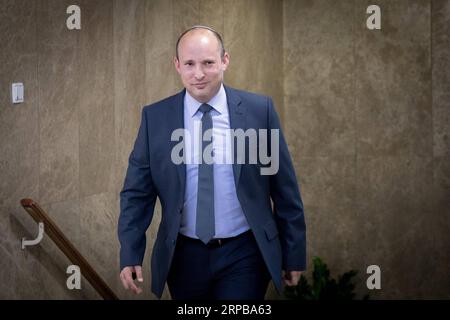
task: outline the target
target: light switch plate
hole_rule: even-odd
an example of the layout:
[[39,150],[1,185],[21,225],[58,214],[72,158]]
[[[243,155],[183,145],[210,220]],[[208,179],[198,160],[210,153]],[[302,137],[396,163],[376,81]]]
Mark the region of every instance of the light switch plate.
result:
[[13,83],[12,86],[12,102],[15,104],[24,102],[24,88],[23,83]]

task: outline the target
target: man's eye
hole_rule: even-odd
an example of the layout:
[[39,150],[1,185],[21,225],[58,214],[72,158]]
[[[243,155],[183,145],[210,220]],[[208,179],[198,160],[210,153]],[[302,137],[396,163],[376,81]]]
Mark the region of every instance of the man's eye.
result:
[[211,65],[215,63],[212,61],[207,61],[206,63],[207,65]]
[[192,66],[194,64],[191,62],[187,62],[186,65]]

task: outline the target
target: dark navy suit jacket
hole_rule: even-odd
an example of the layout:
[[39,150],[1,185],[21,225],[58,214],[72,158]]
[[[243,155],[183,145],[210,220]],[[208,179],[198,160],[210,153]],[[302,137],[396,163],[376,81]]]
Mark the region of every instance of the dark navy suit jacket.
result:
[[[145,233],[152,219],[156,198],[160,199],[162,210],[161,220],[151,257],[152,291],[160,298],[163,292],[179,231],[185,191],[185,164],[176,165],[171,160],[171,150],[180,141],[171,141],[171,134],[175,129],[184,128],[183,110],[185,89],[180,93],[143,108],[141,123],[133,149],[129,157],[129,163],[123,188],[120,194],[120,214],[118,226],[118,234],[120,242],[120,267],[142,265],[146,244]],[[233,163],[233,170],[238,199],[251,229],[255,237],[276,288],[280,293],[282,288],[281,270],[306,270],[306,235],[303,205],[295,173],[285,140],[280,130],[279,151],[279,171],[273,175],[260,175],[261,164],[243,164]],[[280,129],[279,119],[274,108],[271,98],[235,89],[225,86],[229,111],[231,129]]]

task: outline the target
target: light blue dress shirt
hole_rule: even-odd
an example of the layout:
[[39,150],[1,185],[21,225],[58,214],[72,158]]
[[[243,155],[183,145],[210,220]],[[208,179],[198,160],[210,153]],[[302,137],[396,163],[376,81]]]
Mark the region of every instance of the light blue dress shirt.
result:
[[[229,137],[226,133],[230,128],[230,121],[226,93],[222,84],[218,92],[207,104],[213,107],[211,111],[213,126],[214,182],[215,238],[224,238],[236,236],[250,228],[237,197],[232,164],[228,161],[231,149],[231,145]],[[180,232],[185,235],[192,238],[198,238],[195,233],[197,200],[198,178],[198,160],[196,161],[200,149],[198,139],[193,139],[185,146],[190,148],[191,161],[188,160],[186,166],[186,185]],[[184,99],[184,127],[189,133],[190,137],[198,137],[198,132],[194,135],[194,129],[199,130],[199,124],[201,121],[202,113],[198,110],[202,103],[197,101],[186,91]]]

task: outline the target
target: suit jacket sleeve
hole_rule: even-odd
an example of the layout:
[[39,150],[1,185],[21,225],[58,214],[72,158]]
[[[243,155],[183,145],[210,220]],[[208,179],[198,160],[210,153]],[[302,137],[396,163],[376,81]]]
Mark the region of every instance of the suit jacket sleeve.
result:
[[129,157],[129,163],[122,191],[120,193],[120,213],[118,225],[118,235],[120,243],[120,270],[127,266],[142,265],[145,252],[146,242],[146,238],[145,233],[152,219],[157,194],[152,181],[151,168],[150,170],[148,124],[146,118],[145,107],[142,112],[141,122],[137,137],[135,141],[134,147]]
[[279,231],[282,250],[283,264],[283,269],[287,271],[302,271],[306,269],[306,229],[303,205],[295,172],[285,139],[281,130],[279,119],[273,105],[272,99],[268,98],[268,111],[269,125],[270,129],[279,129],[279,169],[277,173],[271,176],[270,187],[270,192],[274,207],[274,211],[275,217]]

